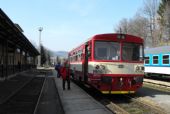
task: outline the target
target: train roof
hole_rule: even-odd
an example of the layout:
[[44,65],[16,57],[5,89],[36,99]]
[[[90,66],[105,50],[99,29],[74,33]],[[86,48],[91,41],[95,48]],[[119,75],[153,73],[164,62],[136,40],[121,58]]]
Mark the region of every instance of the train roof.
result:
[[[109,40],[120,41],[132,42],[137,43],[143,43],[143,39],[140,37],[128,34],[114,33],[106,33],[102,34],[97,34],[89,38],[84,42],[80,45],[68,52],[72,52],[73,50],[77,50],[79,47],[84,46],[85,43],[91,40],[104,40],[111,41]],[[120,37],[122,38],[119,38]]]
[[[140,37],[128,34],[116,33],[107,33],[103,34],[99,34],[95,35],[89,39],[100,39],[104,38],[104,40],[106,36],[108,39],[113,39],[113,37],[116,38],[118,38],[118,36],[126,36],[124,38],[130,40],[134,41],[134,40],[138,39],[139,42],[143,42],[143,39]],[[131,39],[129,39],[129,38],[130,38]]]
[[160,46],[162,47],[149,48],[148,48],[144,50],[145,54],[161,54],[159,53],[165,54],[170,53],[170,46]]

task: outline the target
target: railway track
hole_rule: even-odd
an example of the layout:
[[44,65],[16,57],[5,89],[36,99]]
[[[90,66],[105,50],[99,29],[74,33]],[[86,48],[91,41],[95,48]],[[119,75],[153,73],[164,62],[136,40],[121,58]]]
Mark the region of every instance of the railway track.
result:
[[[159,106],[144,98],[138,98],[140,97],[135,98],[133,94],[133,96],[131,95],[125,95],[123,96],[130,100],[130,103],[128,103],[129,106],[127,107],[131,107],[126,109],[129,110],[127,111],[131,113],[129,114],[137,114],[135,113],[139,114],[137,113],[146,114],[166,114],[165,110],[159,107]],[[133,107],[132,109],[129,108]]]
[[163,109],[144,98],[138,97],[134,94],[130,95],[104,95],[102,94],[98,91],[91,88],[88,88],[80,84],[76,83],[77,84],[83,89],[90,95],[95,99],[101,103],[105,106],[115,114],[167,114]]
[[155,74],[151,75],[150,77],[146,76],[145,75],[145,79],[153,80],[157,81],[170,82],[170,80],[169,76],[165,76],[167,77],[163,76],[153,75]]
[[170,92],[170,82],[161,81],[148,79],[144,79],[144,83],[143,81],[144,85],[145,86],[149,87],[163,91],[165,91]]
[[37,110],[39,100],[41,95],[42,89],[43,86],[45,81],[45,77],[36,77],[34,78],[20,90],[6,101],[6,102],[0,105],[0,114],[31,114],[36,113],[36,108]]
[[144,100],[144,99],[133,98],[132,96],[128,95],[108,95],[110,96],[105,96],[105,98],[100,100],[100,102],[104,105],[114,113],[119,114],[167,114],[163,109],[158,106],[155,105],[149,102]]

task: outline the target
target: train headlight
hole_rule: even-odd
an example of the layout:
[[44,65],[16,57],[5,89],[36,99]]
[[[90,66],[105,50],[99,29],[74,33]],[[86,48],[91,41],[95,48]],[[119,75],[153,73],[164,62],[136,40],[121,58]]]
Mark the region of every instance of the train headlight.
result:
[[120,79],[121,83],[123,80],[122,76]]
[[141,66],[141,70],[144,71],[145,70],[144,66]]
[[140,67],[138,66],[136,66],[136,71],[139,71],[140,69]]
[[94,64],[94,68],[93,72],[99,74],[101,74],[106,73],[106,69],[105,65],[96,64],[95,66]]
[[98,70],[100,68],[99,64],[98,66],[97,64],[95,68]]
[[95,68],[97,70],[101,69],[99,70],[105,70],[105,66],[103,65],[96,65]]
[[134,71],[137,72],[144,72],[144,66],[138,65],[134,67]]
[[117,37],[117,39],[125,39],[125,35],[123,34],[118,34]]
[[105,70],[105,66],[103,65],[101,65],[102,70]]

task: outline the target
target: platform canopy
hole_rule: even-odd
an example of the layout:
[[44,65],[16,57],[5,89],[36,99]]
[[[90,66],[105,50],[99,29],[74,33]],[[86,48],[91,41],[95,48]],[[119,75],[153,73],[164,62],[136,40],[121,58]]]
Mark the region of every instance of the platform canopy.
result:
[[22,28],[17,24],[14,24],[10,19],[2,10],[1,8],[0,10],[0,40],[5,40],[10,44],[11,44],[17,48],[22,49],[24,51],[29,53],[29,55],[34,56],[40,55],[38,51],[26,37],[22,32],[23,32]]

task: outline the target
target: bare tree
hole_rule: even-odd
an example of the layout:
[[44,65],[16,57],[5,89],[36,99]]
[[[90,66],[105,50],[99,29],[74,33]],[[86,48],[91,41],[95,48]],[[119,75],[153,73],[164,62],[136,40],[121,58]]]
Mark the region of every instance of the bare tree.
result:
[[118,33],[124,33],[124,34],[128,33],[128,22],[129,24],[128,19],[124,18],[121,20],[120,21],[118,25],[114,30]]
[[167,0],[167,2],[165,12],[165,37],[166,35],[168,42],[170,39],[170,0],[169,1]]
[[138,36],[144,39],[145,43],[145,46],[146,45],[150,45],[145,42],[147,42],[149,41],[148,36],[148,32],[147,34],[148,29],[147,24],[148,26],[148,22],[147,18],[144,17],[139,14],[137,14],[133,17],[134,18],[130,20],[129,23],[129,29],[128,33],[133,35]]
[[148,25],[149,31],[149,35],[151,39],[152,43],[152,46],[156,46],[157,44],[157,38],[158,40],[157,31],[157,20],[155,19],[157,19],[156,15],[157,17],[158,2],[157,0],[144,0],[144,5],[143,12],[145,16],[149,21]]
[[119,33],[119,32],[127,34],[129,34],[141,37],[142,38],[146,41],[148,33],[147,35],[148,28],[147,25],[148,25],[148,21],[147,18],[143,17],[138,13],[139,14],[136,14],[133,18],[128,20],[125,18],[120,21],[118,25],[114,30]]
[[51,60],[52,55],[53,55],[52,51],[46,48],[45,46],[41,45],[41,66],[46,65],[47,66],[52,65]]
[[117,32],[121,30],[123,32],[121,33],[126,33],[142,37],[145,41],[145,45],[150,46],[148,47],[156,46],[158,45],[160,36],[159,27],[157,23],[157,17],[158,1],[156,0],[144,0],[144,7],[142,8],[142,12],[140,11],[137,12],[135,16],[131,19],[128,20],[125,18],[120,21],[118,25],[115,29],[116,33]]

